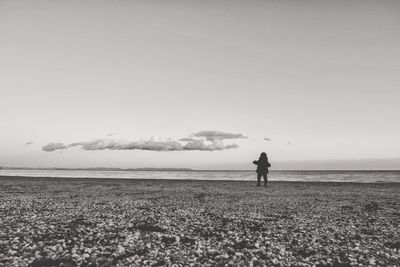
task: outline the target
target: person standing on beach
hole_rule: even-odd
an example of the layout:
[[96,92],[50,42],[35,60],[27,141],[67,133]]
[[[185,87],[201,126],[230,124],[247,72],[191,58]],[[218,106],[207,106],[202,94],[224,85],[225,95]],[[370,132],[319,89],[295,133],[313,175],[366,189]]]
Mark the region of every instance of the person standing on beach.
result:
[[269,172],[268,168],[272,166],[271,165],[268,160],[267,154],[264,152],[263,151],[260,155],[258,162],[257,160],[253,161],[253,164],[257,165],[257,171],[256,169],[257,175],[257,186],[260,186],[261,176],[263,176],[264,182],[264,186],[267,186],[267,176]]

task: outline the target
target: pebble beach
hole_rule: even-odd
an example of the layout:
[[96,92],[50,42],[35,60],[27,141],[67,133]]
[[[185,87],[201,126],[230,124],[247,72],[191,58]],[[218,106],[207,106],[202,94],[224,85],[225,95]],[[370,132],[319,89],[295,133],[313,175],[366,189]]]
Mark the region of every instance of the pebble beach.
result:
[[400,266],[400,183],[361,184],[357,183],[291,182],[270,182],[266,188],[255,186],[255,181],[205,181],[177,180],[45,178],[12,177],[2,176],[0,180],[0,266]]

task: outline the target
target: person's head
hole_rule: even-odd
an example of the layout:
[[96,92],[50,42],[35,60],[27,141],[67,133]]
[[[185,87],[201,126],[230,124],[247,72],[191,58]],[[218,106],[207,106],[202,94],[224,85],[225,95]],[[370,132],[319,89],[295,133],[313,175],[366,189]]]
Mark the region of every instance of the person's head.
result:
[[267,154],[264,152],[263,151],[260,155],[260,159],[268,159]]

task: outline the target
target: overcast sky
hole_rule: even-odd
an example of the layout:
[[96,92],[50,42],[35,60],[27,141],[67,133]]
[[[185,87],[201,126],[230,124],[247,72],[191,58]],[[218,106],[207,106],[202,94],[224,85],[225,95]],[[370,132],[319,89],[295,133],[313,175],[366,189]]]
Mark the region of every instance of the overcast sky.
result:
[[291,166],[292,161],[312,162],[318,159],[320,168],[349,168],[345,163],[357,160],[358,168],[371,168],[371,159],[379,159],[380,168],[393,168],[393,159],[400,158],[400,1],[322,1],[217,1],[110,1],[10,1],[0,0],[0,166],[80,167],[167,167],[252,169],[251,162],[263,151],[267,152],[272,162],[286,162],[283,168],[299,167],[299,162]]

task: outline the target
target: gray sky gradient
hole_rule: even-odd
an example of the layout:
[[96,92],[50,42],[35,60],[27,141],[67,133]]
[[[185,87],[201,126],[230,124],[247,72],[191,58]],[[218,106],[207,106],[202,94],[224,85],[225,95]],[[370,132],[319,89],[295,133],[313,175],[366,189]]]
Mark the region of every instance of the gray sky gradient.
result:
[[[0,2],[0,149],[0,166],[81,167],[103,166],[108,167],[141,167],[238,168],[255,159],[261,151],[267,151],[272,161],[284,162],[289,169],[291,162],[323,160],[326,168],[347,160],[376,159],[393,165],[393,159],[400,158],[400,125],[397,118],[400,112],[400,1],[373,1],[365,0],[343,1],[227,1],[62,1],[4,1]],[[246,135],[247,139],[234,140],[238,148],[210,152],[202,151],[178,151],[162,152],[129,150],[123,151],[113,150],[85,151],[75,147],[64,151],[44,152],[41,147],[53,142],[67,144],[117,137],[124,140],[178,140],[204,130],[213,130]],[[360,166],[370,167],[370,162]]]

